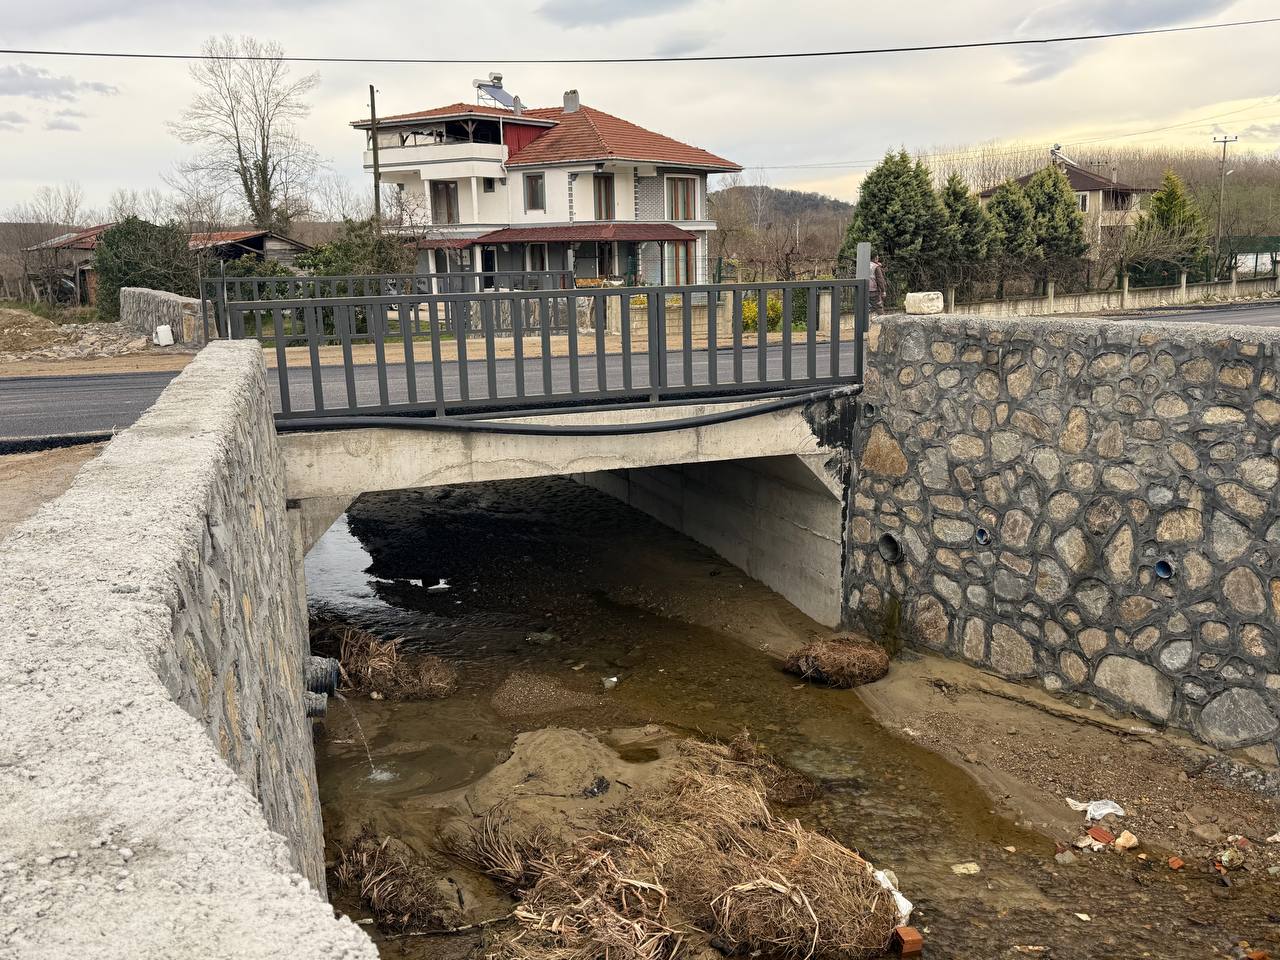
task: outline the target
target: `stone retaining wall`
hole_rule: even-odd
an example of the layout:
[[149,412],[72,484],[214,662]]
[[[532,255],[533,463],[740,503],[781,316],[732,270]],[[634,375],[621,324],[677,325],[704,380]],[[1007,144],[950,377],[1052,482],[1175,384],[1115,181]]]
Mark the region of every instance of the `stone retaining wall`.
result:
[[[120,288],[120,321],[125,329],[151,338],[159,325],[170,325],[175,343],[198,345],[205,343],[204,326],[198,299],[185,297],[172,293],[144,288]],[[211,328],[213,314],[209,312]]]
[[855,434],[856,478],[851,487],[846,598],[848,617],[1013,678],[1038,679],[1049,691],[1084,691],[1144,718],[1189,729],[1205,741],[1274,762],[1280,705],[1280,459],[1280,331],[1236,327],[1056,319],[1025,321],[950,317],[886,318],[870,357],[864,417]]
[[0,549],[0,697],[4,734],[0,747],[0,855],[6,898],[2,941],[30,957],[128,957],[375,958],[374,947],[353,923],[335,919],[323,896],[323,850],[310,724],[304,715],[302,662],[307,650],[305,598],[295,575],[301,550],[285,509],[282,460],[275,435],[260,348],[244,342],[211,344],[174,380],[154,406],[82,469],[69,491],[11,534]]
[[1021,297],[956,304],[954,312],[965,315],[992,317],[1042,316],[1052,314],[1075,314],[1119,310],[1136,310],[1215,300],[1265,296],[1280,293],[1280,277],[1265,277],[1154,287],[1129,287],[1126,292],[1118,289],[1077,293],[1058,293],[1051,297]]

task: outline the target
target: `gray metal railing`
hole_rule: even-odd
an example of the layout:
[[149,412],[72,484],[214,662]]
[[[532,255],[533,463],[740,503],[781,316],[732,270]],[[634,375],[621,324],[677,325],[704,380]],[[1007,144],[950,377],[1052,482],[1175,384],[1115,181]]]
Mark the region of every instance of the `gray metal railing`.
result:
[[565,404],[778,392],[862,381],[868,302],[866,280],[841,279],[750,284],[447,293],[410,289],[361,296],[232,298],[221,304],[226,337],[260,339],[273,361],[279,384],[278,418],[416,412],[439,415],[466,410],[505,410]]

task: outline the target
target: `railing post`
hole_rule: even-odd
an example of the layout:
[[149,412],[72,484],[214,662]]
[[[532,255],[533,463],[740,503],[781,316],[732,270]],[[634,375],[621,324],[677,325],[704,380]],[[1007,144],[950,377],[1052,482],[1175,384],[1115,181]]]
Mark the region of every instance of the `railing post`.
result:
[[1047,301],[1046,308],[1046,312],[1050,314],[1054,313],[1055,299],[1055,294],[1056,282],[1051,279],[1046,281],[1046,295]]
[[1178,300],[1182,303],[1186,303],[1188,299],[1188,271],[1183,267],[1179,272],[1179,293]]
[[1126,309],[1129,299],[1130,279],[1129,275],[1126,271],[1122,277],[1120,305],[1120,309]]

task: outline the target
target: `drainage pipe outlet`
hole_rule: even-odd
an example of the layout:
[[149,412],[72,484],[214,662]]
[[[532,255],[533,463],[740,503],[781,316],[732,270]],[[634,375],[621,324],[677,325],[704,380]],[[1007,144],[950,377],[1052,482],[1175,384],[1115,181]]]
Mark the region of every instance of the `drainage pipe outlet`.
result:
[[336,692],[339,676],[339,664],[336,659],[328,657],[308,656],[305,661],[304,666],[305,689],[312,693],[332,695]]

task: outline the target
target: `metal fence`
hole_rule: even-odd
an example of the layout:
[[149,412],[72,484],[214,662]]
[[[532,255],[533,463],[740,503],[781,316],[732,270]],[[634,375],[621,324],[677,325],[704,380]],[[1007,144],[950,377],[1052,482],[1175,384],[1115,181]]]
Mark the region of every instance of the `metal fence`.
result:
[[698,285],[664,287],[427,292],[414,282],[368,294],[340,296],[279,296],[280,288],[259,288],[263,299],[231,297],[219,304],[221,335],[261,340],[279,379],[278,417],[419,412],[439,415],[468,410],[501,410],[604,401],[657,401],[669,398],[779,392],[862,381],[868,302],[866,280],[841,279],[782,283]]

